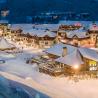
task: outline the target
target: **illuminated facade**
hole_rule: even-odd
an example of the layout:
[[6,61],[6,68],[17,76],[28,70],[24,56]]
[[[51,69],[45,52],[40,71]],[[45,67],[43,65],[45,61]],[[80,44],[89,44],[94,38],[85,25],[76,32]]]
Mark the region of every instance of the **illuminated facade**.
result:
[[97,42],[98,33],[98,29],[97,25],[94,24],[88,28],[87,29],[81,26],[80,27],[78,26],[79,27],[75,26],[69,26],[71,25],[67,26],[65,24],[65,28],[63,25],[63,28],[59,28],[58,32],[57,33],[57,42],[60,42],[69,44],[77,46],[88,47],[90,48],[91,47],[95,48],[96,47],[98,43]]
[[50,48],[45,51],[46,52],[48,56],[51,61],[50,61],[48,65],[48,63],[46,64],[39,64],[42,66],[39,66],[39,71],[54,76],[63,75],[61,74],[73,75],[76,71],[77,70],[79,74],[82,73],[97,74],[98,70],[98,53],[96,51],[86,48],[79,47],[75,47],[70,45],[63,44],[59,43],[61,44],[57,44]]

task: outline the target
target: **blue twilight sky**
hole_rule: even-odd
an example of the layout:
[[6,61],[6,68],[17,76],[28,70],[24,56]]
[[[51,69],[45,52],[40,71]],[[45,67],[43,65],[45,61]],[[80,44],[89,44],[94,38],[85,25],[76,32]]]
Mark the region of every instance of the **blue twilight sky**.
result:
[[49,12],[53,11],[68,12],[83,13],[90,13],[94,18],[97,17],[98,9],[98,0],[0,0],[0,6],[1,10],[3,8],[8,9],[10,10],[10,14],[13,15],[17,16],[18,15],[31,15],[41,12],[46,12],[51,11]]
[[[3,8],[4,6],[14,10],[20,11],[18,10],[19,8],[21,12],[22,9],[24,11],[25,9],[25,12],[29,11],[29,12],[33,10],[34,12],[34,10],[37,11],[42,11],[55,10],[68,11],[83,12],[89,12],[87,11],[91,12],[95,12],[97,10],[98,6],[98,0],[0,0],[0,4],[1,3],[3,4]],[[5,2],[5,6],[4,4]]]

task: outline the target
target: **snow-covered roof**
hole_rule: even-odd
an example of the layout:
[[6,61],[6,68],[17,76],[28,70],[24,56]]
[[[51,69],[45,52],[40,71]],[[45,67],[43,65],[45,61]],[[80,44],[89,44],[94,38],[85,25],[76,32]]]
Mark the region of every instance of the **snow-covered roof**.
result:
[[32,25],[37,29],[46,30],[47,29],[51,31],[57,31],[59,28],[60,24],[40,24],[38,25]]
[[63,51],[63,47],[66,47],[68,51],[67,52],[68,54],[75,50],[76,47],[73,47],[73,46],[61,43],[57,44],[46,50],[45,51],[45,52],[59,56],[62,56]]
[[11,24],[10,29],[14,30],[23,29],[21,30],[30,29],[32,28],[33,30],[33,28],[32,24]]
[[14,45],[9,43],[6,39],[2,38],[0,40],[0,49],[6,49],[15,48],[15,46]]
[[[34,35],[37,35],[38,37],[50,36],[50,37],[56,37],[56,34],[53,32],[52,31],[46,30],[45,29],[40,29],[40,28],[33,27],[37,25],[33,25],[33,24],[12,24],[10,28],[13,30],[18,30],[18,29],[22,29],[23,30],[23,33],[27,34],[26,33],[29,33],[29,34],[34,36]],[[41,25],[43,27],[43,25]],[[37,26],[38,26],[38,25]]]
[[[58,60],[57,58],[56,61],[69,65],[73,65],[71,64],[75,65],[78,64],[76,65],[80,64],[78,63],[83,64],[82,57],[83,56],[85,58],[96,61],[98,62],[98,53],[94,50],[87,48],[79,47],[75,47],[70,45],[59,43],[61,44],[57,44],[50,48],[45,51],[47,53],[53,54],[54,55],[59,56]],[[62,53],[63,55],[63,47],[66,47],[67,48],[67,52],[66,56],[63,57]]]
[[36,28],[34,29],[42,30],[46,30],[47,29],[51,31],[57,31],[60,25],[61,24],[37,24],[39,25],[33,24],[11,24],[11,27],[9,27],[13,30],[22,29],[22,30],[31,29]]
[[47,30],[43,30],[31,29],[30,29],[23,30],[23,33],[28,33],[33,36],[35,36],[35,35],[39,37],[49,36],[50,37],[56,37],[56,34],[53,32]]
[[72,37],[77,36],[79,38],[85,38],[90,36],[87,35],[87,31],[82,28],[81,28],[77,30],[67,31],[66,30],[66,34],[68,38],[74,38]]
[[55,60],[56,61],[70,66],[78,66],[82,64],[83,64],[83,62],[79,51],[77,50],[79,49],[75,49],[73,52],[63,57],[61,57]]
[[79,50],[83,57],[96,61],[98,61],[98,53],[94,50],[87,48],[81,48],[83,47],[79,48]]

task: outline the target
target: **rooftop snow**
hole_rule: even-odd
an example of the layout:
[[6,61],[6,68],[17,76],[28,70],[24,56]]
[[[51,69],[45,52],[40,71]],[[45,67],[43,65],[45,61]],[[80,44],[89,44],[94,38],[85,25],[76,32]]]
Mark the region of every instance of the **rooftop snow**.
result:
[[[89,59],[96,61],[98,61],[98,53],[96,51],[92,50],[93,49],[79,47],[79,48],[69,45],[63,44],[59,43],[61,44],[57,44],[50,48],[45,51],[45,52],[55,55],[59,56],[61,57],[56,60],[57,61],[65,64],[69,64],[67,65],[72,64],[71,61],[72,63],[73,61],[73,64],[77,64],[75,63],[79,64],[79,62],[82,63],[80,62],[82,59],[81,55],[86,58]],[[65,57],[62,57],[63,51],[63,47],[66,47],[67,49],[67,53]],[[81,60],[80,58],[81,56]]]
[[63,57],[61,57],[55,60],[58,62],[60,62],[67,65],[72,66],[77,66],[83,64],[83,62],[79,51],[77,50],[79,49],[75,49],[73,52]]
[[8,48],[6,49],[10,48],[14,48],[15,46],[14,45],[9,43],[6,39],[2,38],[0,40],[0,49],[4,49]]
[[82,28],[79,28],[81,29],[70,31],[66,31],[66,34],[68,38],[74,38],[72,37],[77,36],[79,38],[85,38],[90,36],[87,36],[87,31]]
[[39,25],[32,25],[36,27],[35,28],[43,30],[46,30],[47,29],[51,31],[57,31],[60,25],[61,24],[43,24]]
[[39,30],[33,29],[29,29],[27,30],[23,30],[23,33],[29,33],[29,34],[34,36],[35,35],[39,37],[49,36],[50,37],[56,37],[56,34],[53,32],[46,30]]
[[45,52],[59,56],[62,56],[63,51],[63,47],[67,47],[68,51],[67,52],[68,54],[75,50],[75,47],[74,47],[70,45],[60,43],[58,44],[57,44],[46,50]]
[[31,24],[11,24],[10,28],[13,30],[22,29],[23,30],[27,29],[31,29],[32,28],[33,30],[33,25]]
[[38,25],[34,24],[12,24],[11,27],[12,30],[23,29],[23,30],[30,29],[32,28],[33,30],[33,28],[42,30],[46,30],[47,29],[51,31],[55,31],[56,30],[57,31],[60,25],[61,24],[42,24]]
[[86,48],[79,48],[79,50],[83,57],[93,60],[98,61],[98,53],[94,50]]

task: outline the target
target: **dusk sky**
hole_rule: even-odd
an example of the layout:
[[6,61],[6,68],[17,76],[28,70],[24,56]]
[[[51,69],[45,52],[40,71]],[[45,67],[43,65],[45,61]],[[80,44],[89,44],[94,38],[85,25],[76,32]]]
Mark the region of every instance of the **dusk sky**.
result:
[[0,0],[0,9],[9,9],[10,11],[10,15],[15,16],[31,16],[37,14],[35,13],[46,12],[52,12],[56,11],[61,12],[68,12],[83,13],[89,13],[93,19],[98,19],[97,17],[98,9],[97,10],[98,4],[98,0]]
[[94,13],[93,12],[95,13],[97,11],[98,1],[98,0],[0,0],[0,3],[3,5],[5,2],[5,7],[7,7],[11,9],[19,11],[18,9],[20,9],[20,13],[21,11],[25,11],[25,13],[29,12],[32,13],[32,11],[43,11],[56,10],[67,11],[82,12],[90,12]]

